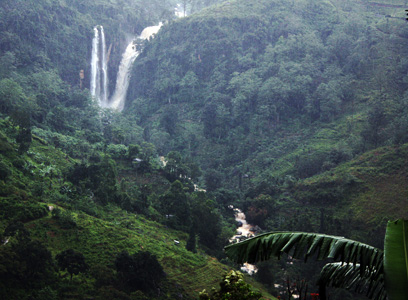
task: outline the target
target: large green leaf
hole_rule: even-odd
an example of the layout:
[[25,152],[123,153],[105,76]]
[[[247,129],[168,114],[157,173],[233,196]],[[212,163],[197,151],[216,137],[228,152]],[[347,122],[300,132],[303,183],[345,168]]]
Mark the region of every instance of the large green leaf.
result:
[[246,262],[253,263],[266,260],[273,256],[278,257],[283,253],[289,253],[296,258],[304,258],[305,260],[312,255],[317,254],[317,259],[332,258],[347,263],[360,263],[363,269],[367,267],[371,270],[378,270],[382,269],[383,254],[381,250],[366,244],[341,237],[315,233],[293,232],[270,232],[251,238],[239,243],[226,246],[225,251],[228,257],[238,263],[242,263]]
[[346,264],[337,262],[335,263],[329,263],[324,266],[319,276],[318,282],[319,286],[331,286],[339,288],[353,289],[359,293],[365,293],[369,299],[384,300],[387,298],[384,285],[384,277],[382,272],[369,271],[369,267],[362,271],[360,264]]
[[318,259],[332,258],[347,264],[346,267],[339,265],[334,265],[328,266],[321,275],[320,280],[320,285],[334,284],[338,287],[349,288],[355,285],[361,291],[367,290],[368,297],[378,299],[385,299],[383,283],[383,254],[381,250],[366,244],[336,236],[332,236],[323,234],[296,232],[273,232],[260,235],[242,242],[225,247],[225,252],[229,258],[238,263],[242,263],[246,262],[253,263],[266,260],[274,256],[279,257],[283,253],[291,254],[295,258],[307,258],[316,254]]
[[388,222],[385,239],[384,260],[385,286],[390,300],[408,299],[408,220],[398,220],[393,222]]

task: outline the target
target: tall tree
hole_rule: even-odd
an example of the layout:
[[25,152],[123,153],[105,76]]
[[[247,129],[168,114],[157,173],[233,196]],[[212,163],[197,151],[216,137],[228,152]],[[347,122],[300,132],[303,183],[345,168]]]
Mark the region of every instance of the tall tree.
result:
[[173,228],[187,231],[191,224],[191,210],[190,201],[188,196],[184,190],[184,186],[180,181],[176,180],[171,185],[169,190],[164,194],[159,197],[159,211],[161,211],[166,219],[166,224]]
[[71,282],[72,280],[73,275],[77,275],[84,272],[89,268],[86,262],[85,263],[85,258],[83,254],[79,252],[77,252],[72,249],[68,249],[56,255],[56,259],[59,267],[62,270],[66,270],[70,275]]

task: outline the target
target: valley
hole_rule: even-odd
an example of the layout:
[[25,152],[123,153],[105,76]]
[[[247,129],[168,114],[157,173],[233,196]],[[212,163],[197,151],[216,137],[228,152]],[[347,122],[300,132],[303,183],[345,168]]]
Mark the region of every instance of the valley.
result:
[[[186,299],[217,300],[232,292],[234,299],[315,299],[320,291],[318,281],[320,269],[327,261],[302,263],[293,253],[244,267],[225,254],[224,248],[233,240],[242,240],[269,232],[312,232],[341,236],[384,249],[387,220],[407,219],[408,171],[408,26],[405,20],[407,1],[309,0],[220,1],[216,0],[171,1],[147,0],[12,0],[0,2],[0,300],[93,299]],[[326,292],[330,299],[370,299],[351,290],[329,286]]]

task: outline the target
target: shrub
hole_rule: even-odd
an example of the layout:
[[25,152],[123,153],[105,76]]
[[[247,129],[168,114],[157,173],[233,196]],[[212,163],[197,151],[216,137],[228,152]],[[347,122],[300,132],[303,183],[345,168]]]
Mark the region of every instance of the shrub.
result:
[[12,173],[9,166],[3,161],[0,161],[0,180],[4,180],[5,181]]
[[117,271],[119,283],[127,290],[134,291],[138,289],[144,291],[151,290],[158,287],[159,284],[165,275],[162,267],[155,256],[149,252],[145,251],[130,255],[125,250],[117,255],[115,262],[115,267]]
[[18,169],[20,170],[24,170],[23,169],[25,165],[25,160],[19,157],[15,158],[12,162],[13,166]]
[[58,267],[62,270],[67,270],[67,271],[70,275],[72,280],[73,275],[77,275],[84,272],[88,270],[89,267],[85,261],[85,258],[83,254],[72,249],[68,249],[56,255],[56,261],[57,259]]
[[71,213],[67,211],[62,211],[61,209],[57,208],[55,208],[52,212],[52,217],[58,221],[58,223],[62,229],[71,229],[76,227],[77,225]]
[[109,144],[107,147],[107,153],[113,158],[119,159],[121,158],[125,158],[128,150],[126,146],[121,144],[116,145],[114,144]]
[[220,283],[220,291],[213,291],[210,296],[205,290],[200,293],[199,300],[221,300],[225,299],[244,300],[256,300],[261,299],[262,296],[261,293],[252,290],[252,285],[245,283],[243,273],[236,271],[231,271],[225,275]]

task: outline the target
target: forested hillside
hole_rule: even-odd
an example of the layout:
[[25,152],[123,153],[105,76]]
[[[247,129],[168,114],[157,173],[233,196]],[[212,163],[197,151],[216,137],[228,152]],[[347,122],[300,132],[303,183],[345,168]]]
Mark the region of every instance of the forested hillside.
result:
[[[407,87],[406,78],[408,64],[406,42],[408,32],[404,22],[402,3],[363,3],[351,1],[274,1],[243,2],[222,3],[185,19],[173,21],[160,32],[156,39],[152,40],[134,66],[126,113],[136,117],[138,122],[144,129],[144,137],[155,144],[159,152],[164,153],[176,149],[192,160],[200,163],[206,188],[211,191],[224,188],[242,192],[248,207],[256,208],[256,198],[261,195],[271,197],[271,202],[294,203],[310,198],[301,195],[308,178],[321,174],[325,178],[346,162],[359,157],[364,152],[386,145],[401,145],[407,141],[405,91]],[[332,191],[345,189],[335,184],[310,197],[317,199],[342,199],[345,193]],[[268,214],[271,230],[275,215]]]
[[[214,1],[76,0],[0,1],[0,299],[197,299],[201,290],[217,286],[225,271],[239,267],[226,258],[222,250],[236,230],[232,205],[243,210],[250,224],[257,225],[258,233],[273,230],[299,230],[341,235],[382,247],[386,220],[407,217],[408,69],[408,26],[405,20],[405,1],[305,0]],[[154,37],[133,45],[142,51],[133,64],[125,106],[122,112],[100,107],[98,99],[91,96],[92,54],[95,49],[94,34],[103,30],[109,95],[113,94],[122,53],[146,26],[164,24]],[[290,259],[259,264],[256,276],[246,278],[269,299],[274,299],[270,294],[287,298],[297,287],[308,288],[305,300],[318,290],[315,284],[317,264],[300,265]],[[244,299],[259,299],[253,288],[240,282],[227,287]],[[330,299],[360,299],[355,294],[332,289]],[[241,276],[230,272],[225,278],[232,282]],[[222,298],[222,291],[211,298]]]

